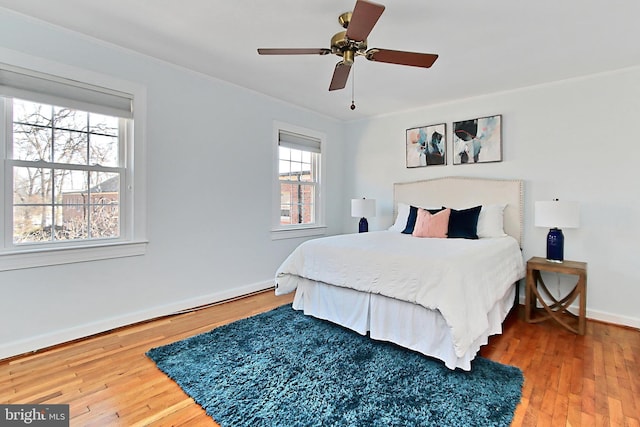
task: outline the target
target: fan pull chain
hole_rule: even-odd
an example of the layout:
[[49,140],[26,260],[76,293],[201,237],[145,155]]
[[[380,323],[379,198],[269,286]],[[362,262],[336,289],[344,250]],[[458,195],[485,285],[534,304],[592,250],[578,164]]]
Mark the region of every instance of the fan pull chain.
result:
[[352,66],[352,71],[351,75],[352,79],[352,100],[350,108],[351,110],[355,110],[356,108],[356,106],[354,101],[354,97],[355,77],[355,66]]

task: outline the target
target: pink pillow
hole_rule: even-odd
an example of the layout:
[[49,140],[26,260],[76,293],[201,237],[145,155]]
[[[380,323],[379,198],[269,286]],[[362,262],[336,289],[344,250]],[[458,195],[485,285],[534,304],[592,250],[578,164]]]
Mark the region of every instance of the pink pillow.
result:
[[447,233],[449,220],[451,209],[447,208],[435,214],[431,214],[428,210],[423,209],[419,209],[417,215],[415,226],[412,235],[416,237],[447,238]]

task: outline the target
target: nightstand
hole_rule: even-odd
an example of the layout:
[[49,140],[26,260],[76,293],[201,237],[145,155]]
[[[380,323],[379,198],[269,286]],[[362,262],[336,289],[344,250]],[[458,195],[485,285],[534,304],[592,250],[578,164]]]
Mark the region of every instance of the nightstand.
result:
[[[532,257],[527,263],[525,298],[525,321],[529,323],[537,323],[551,318],[569,330],[584,336],[586,327],[586,297],[587,263],[574,261],[565,261],[561,263],[550,262],[540,257]],[[549,291],[541,276],[541,272],[551,272],[577,276],[578,280],[574,288],[560,300],[556,299]],[[569,311],[569,306],[577,299],[579,299],[579,312],[577,316]],[[577,321],[577,328],[574,322],[568,322],[570,316]],[[542,291],[549,298],[545,301],[542,297]],[[538,301],[543,308],[537,308]]]

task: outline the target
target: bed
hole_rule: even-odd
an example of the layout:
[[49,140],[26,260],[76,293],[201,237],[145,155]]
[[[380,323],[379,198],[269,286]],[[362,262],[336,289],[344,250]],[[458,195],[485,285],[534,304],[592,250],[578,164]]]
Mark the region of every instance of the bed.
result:
[[[517,283],[526,273],[521,251],[523,222],[523,181],[452,177],[436,179],[394,184],[394,225],[387,230],[325,237],[305,241],[289,255],[276,272],[276,295],[295,292],[293,308],[309,315],[336,323],[377,340],[389,341],[443,361],[449,369],[471,370],[471,362],[490,336],[502,332],[502,323],[514,303]],[[475,215],[474,230],[480,238],[419,238],[423,218],[432,226],[446,214],[450,226]],[[449,228],[450,236],[458,233]]]

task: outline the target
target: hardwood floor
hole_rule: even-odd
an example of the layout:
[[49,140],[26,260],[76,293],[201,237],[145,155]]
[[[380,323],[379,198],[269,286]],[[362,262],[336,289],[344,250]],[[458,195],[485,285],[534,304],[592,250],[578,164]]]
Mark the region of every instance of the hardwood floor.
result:
[[524,306],[517,315],[513,314],[505,322],[503,335],[491,337],[489,344],[481,349],[480,355],[499,362],[516,366],[523,370],[525,378],[522,400],[516,411],[512,426],[640,426],[640,330],[587,320],[586,334],[582,336],[572,333],[553,321],[533,324],[524,323]]
[[[291,302],[292,296],[276,297],[271,290],[244,298],[189,313],[158,319],[46,350],[0,362],[0,403],[65,403],[70,405],[71,426],[218,425],[171,380],[158,370],[145,353],[150,348],[166,344],[263,311]],[[492,338],[480,353],[484,357],[520,367],[525,375],[522,400],[515,413],[513,426],[640,426],[640,331],[588,320],[586,336],[576,335],[551,322],[528,324],[523,321],[523,315],[515,312],[506,320],[504,334]]]

